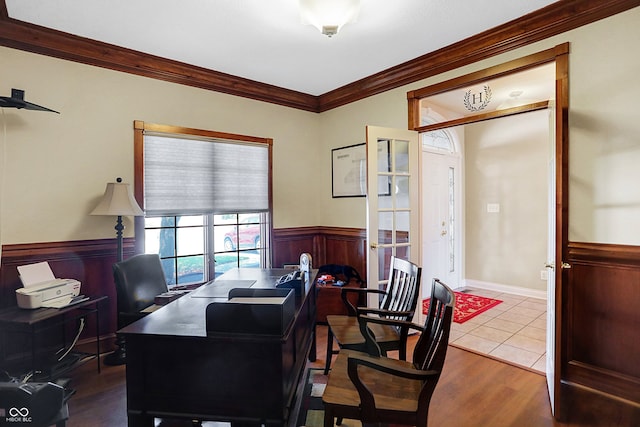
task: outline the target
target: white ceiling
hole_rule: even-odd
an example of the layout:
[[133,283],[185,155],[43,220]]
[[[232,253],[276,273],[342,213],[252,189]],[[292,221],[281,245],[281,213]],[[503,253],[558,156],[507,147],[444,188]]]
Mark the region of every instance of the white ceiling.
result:
[[297,0],[63,0],[52,1],[31,0],[6,0],[9,16],[14,19],[221,72],[313,95],[319,95],[441,48],[522,16],[555,2],[550,0],[362,0],[358,21],[345,26],[338,35],[330,38],[323,35],[314,27],[300,23]]

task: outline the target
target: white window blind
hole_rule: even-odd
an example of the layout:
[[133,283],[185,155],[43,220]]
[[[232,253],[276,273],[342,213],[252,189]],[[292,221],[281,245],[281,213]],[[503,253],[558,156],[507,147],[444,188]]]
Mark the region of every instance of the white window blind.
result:
[[144,195],[145,211],[148,216],[167,215],[242,212],[268,211],[269,150],[266,144],[239,143],[226,141],[180,138],[144,134]]

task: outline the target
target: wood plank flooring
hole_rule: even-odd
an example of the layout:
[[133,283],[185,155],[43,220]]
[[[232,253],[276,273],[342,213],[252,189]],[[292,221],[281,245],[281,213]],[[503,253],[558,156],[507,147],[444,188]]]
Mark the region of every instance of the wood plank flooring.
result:
[[[466,427],[487,426],[495,427],[598,426],[606,427],[640,425],[640,417],[637,411],[609,411],[587,405],[571,415],[572,420],[566,423],[557,423],[551,415],[545,376],[454,347],[450,346],[442,376],[434,394],[430,409],[429,425],[433,427],[444,426]],[[71,386],[78,391],[69,401],[70,415],[67,427],[122,427],[127,425],[125,367],[104,366],[101,374],[97,373],[95,363],[88,363],[73,371]],[[318,359],[309,366],[323,368],[326,343],[326,327],[318,326]],[[164,427],[190,426],[192,424],[167,420],[157,420],[157,425]],[[226,424],[206,422],[203,426],[218,426]],[[166,367],[170,370],[170,360]]]

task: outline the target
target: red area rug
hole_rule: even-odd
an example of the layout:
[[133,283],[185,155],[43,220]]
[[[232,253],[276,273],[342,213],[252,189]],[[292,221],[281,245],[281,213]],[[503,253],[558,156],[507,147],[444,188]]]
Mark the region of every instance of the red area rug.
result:
[[[454,312],[453,321],[457,323],[461,324],[476,316],[501,303],[501,300],[494,299],[461,292],[454,292],[456,297],[456,302]],[[423,314],[427,313],[429,306],[429,298],[423,300]]]

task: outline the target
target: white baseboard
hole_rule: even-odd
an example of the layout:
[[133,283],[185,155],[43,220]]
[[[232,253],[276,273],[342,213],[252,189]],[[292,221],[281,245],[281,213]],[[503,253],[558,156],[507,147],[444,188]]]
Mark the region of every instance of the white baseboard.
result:
[[523,296],[533,298],[542,299],[547,300],[547,292],[542,290],[538,290],[514,286],[481,281],[470,279],[463,279],[463,287],[476,288],[501,292]]

